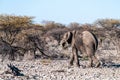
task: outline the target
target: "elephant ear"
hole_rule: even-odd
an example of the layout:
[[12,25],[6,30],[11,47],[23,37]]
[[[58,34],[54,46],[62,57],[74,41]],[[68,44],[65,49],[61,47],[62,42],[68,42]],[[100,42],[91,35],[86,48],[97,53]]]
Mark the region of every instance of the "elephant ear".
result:
[[71,44],[72,43],[72,39],[73,35],[72,32],[68,32],[66,36],[67,36],[67,40],[68,44]]

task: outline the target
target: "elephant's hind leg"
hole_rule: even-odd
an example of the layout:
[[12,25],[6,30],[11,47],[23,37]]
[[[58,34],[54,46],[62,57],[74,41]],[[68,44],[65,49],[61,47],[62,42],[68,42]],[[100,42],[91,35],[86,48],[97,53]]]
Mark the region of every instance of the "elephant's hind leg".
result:
[[94,51],[90,48],[86,46],[86,51],[89,61],[89,63],[87,67],[93,67],[93,57],[92,59],[93,53]]
[[88,56],[89,62],[89,63],[87,67],[93,67],[93,61],[91,56]]
[[96,56],[94,54],[93,58],[94,64],[95,62],[95,67],[99,67],[100,65],[100,63]]

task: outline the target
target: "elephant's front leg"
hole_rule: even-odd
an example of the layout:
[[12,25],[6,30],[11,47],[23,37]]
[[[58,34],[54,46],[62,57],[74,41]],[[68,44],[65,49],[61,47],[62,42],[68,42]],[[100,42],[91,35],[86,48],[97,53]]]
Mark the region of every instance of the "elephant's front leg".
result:
[[74,57],[73,51],[70,57],[70,60],[69,65],[72,66],[73,65]]
[[78,58],[78,52],[77,48],[74,47],[72,51],[73,51],[74,58],[75,64],[78,68],[80,66]]

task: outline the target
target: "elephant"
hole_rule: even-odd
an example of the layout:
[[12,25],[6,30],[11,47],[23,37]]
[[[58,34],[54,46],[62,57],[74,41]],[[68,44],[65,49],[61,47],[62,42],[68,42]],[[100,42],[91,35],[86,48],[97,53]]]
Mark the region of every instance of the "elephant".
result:
[[80,67],[78,56],[78,52],[79,50],[81,54],[88,57],[89,62],[90,62],[88,66],[86,67],[98,67],[100,66],[100,62],[95,55],[95,53],[97,49],[98,45],[98,41],[96,35],[89,31],[82,31],[82,32],[75,30],[71,31],[69,31],[64,34],[62,40],[61,38],[61,42],[60,43],[63,48],[64,49],[65,49],[71,46],[72,48],[72,53],[70,57],[70,61],[69,62],[70,66],[72,66],[74,61],[75,61],[75,65],[79,67]]

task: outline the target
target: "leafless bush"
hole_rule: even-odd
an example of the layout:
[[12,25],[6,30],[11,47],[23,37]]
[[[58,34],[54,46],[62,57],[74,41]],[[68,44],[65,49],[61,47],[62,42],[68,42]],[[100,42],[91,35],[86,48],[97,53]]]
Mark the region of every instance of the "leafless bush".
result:
[[49,30],[46,34],[46,36],[52,36],[56,41],[57,39],[58,43],[60,42],[62,35],[66,32],[70,30],[67,28],[56,28],[58,29],[53,29]]
[[22,50],[22,48],[14,46],[13,46],[7,42],[5,41],[1,38],[0,41],[0,52],[2,56],[2,61],[4,61],[5,57],[8,55],[9,56],[8,59],[13,60],[15,60],[16,54],[17,52],[19,56],[20,55],[22,54],[18,53],[19,50]]

